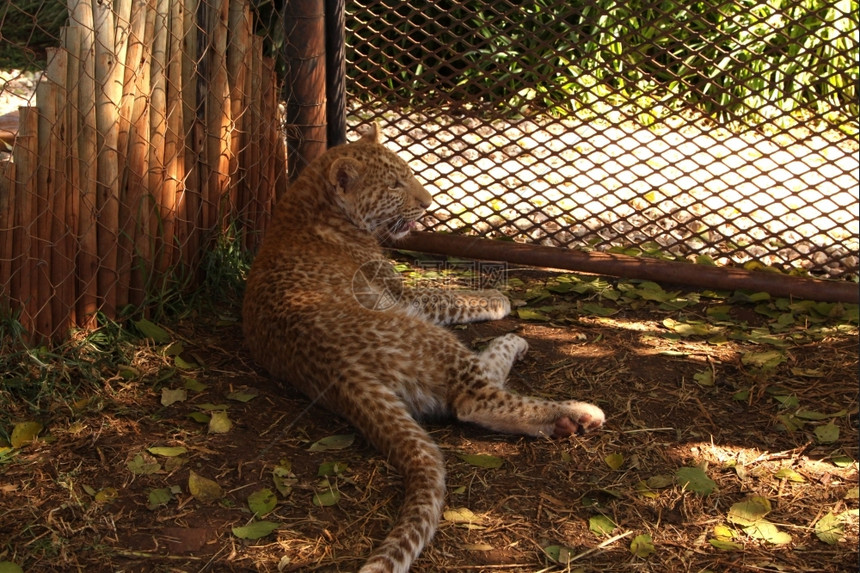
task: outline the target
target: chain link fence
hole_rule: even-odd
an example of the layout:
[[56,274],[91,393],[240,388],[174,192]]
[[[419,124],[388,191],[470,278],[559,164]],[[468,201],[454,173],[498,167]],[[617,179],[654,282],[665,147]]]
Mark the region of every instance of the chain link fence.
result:
[[[390,146],[406,158],[434,194],[435,203],[422,223],[426,229],[547,245],[731,265],[770,266],[856,280],[858,269],[858,2],[851,0],[732,2],[505,0],[465,2],[416,0],[360,0],[345,2],[347,112],[352,129],[372,120],[382,123]],[[261,0],[145,0],[0,0],[0,282],[3,308],[18,309],[23,326],[44,337],[61,338],[69,327],[150,303],[172,285],[198,277],[202,256],[217,238],[234,232],[243,248],[253,252],[285,180],[285,154],[296,171],[304,164],[301,150],[325,147],[325,93],[309,87],[309,97],[290,112],[296,84],[305,76],[319,82],[318,47],[305,44],[335,33],[302,23],[319,18],[335,4]],[[336,84],[338,69],[328,69],[328,84]]]
[[514,0],[480,2],[363,0],[346,4],[351,125],[378,119],[396,148],[434,192],[435,205],[423,223],[427,229],[544,244],[737,265],[804,269],[827,277],[856,277],[858,266],[858,2],[840,0],[733,2]]

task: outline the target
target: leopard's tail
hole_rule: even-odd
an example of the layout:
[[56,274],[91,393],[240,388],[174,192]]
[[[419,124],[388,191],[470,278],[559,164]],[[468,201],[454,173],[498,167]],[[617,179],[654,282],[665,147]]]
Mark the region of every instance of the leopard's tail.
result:
[[444,460],[438,447],[426,431],[409,413],[406,406],[386,387],[369,390],[364,396],[352,394],[351,398],[362,404],[358,415],[350,416],[352,422],[386,457],[389,461],[402,475],[405,491],[405,497],[396,522],[386,538],[373,552],[358,573],[406,573],[414,560],[434,535],[441,516],[446,491]]

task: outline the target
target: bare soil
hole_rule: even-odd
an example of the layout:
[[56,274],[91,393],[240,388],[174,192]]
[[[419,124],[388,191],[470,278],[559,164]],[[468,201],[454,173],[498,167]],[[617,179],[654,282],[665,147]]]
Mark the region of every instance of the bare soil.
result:
[[[475,515],[471,524],[444,519],[436,536],[412,568],[415,573],[455,571],[536,573],[542,571],[857,571],[858,559],[858,349],[856,329],[786,349],[788,360],[769,373],[754,369],[740,361],[750,342],[709,343],[702,339],[670,337],[661,321],[672,313],[625,307],[610,318],[579,316],[537,323],[513,318],[456,329],[466,343],[478,347],[489,338],[514,330],[530,342],[530,353],[513,371],[510,384],[520,392],[552,398],[575,398],[598,403],[609,415],[605,429],[591,435],[560,440],[520,438],[444,421],[428,425],[447,458],[448,509],[467,508]],[[346,449],[317,452],[308,447],[323,437],[354,432],[345,422],[268,377],[249,361],[232,309],[224,309],[225,321],[212,316],[187,318],[169,329],[184,345],[180,363],[162,345],[142,344],[127,370],[105,371],[104,390],[51,412],[43,436],[0,465],[0,561],[15,561],[27,571],[284,571],[353,572],[390,527],[401,500],[400,476],[360,436]],[[289,463],[296,483],[265,519],[281,524],[273,533],[254,541],[239,539],[231,531],[254,520],[246,501],[252,491],[273,487],[272,471]],[[769,499],[767,519],[792,538],[779,546],[757,538],[726,520],[732,506],[754,494]],[[321,487],[318,469],[325,462],[345,462],[348,469],[327,479],[341,495],[338,504],[322,508],[311,501]],[[717,487],[707,496],[684,489],[674,474],[682,467],[701,467]],[[232,429],[214,434],[188,414],[213,411],[207,404],[227,404]],[[219,483],[222,499],[204,504],[188,492],[191,472]],[[814,526],[829,513],[844,515],[838,541],[831,545],[819,540]],[[833,416],[786,431],[782,416],[801,408]],[[166,407],[161,402],[163,388],[181,388],[190,378],[207,386]],[[187,450],[176,466],[146,450],[154,446],[184,446]],[[457,455],[486,453],[504,460],[500,468],[478,468]],[[630,542],[643,533],[650,535],[655,551],[644,558],[633,554]],[[748,325],[765,319],[745,306],[731,309],[735,322]],[[813,430],[830,421],[840,430],[837,440],[823,445]],[[722,524],[734,532],[734,550],[719,549],[713,543]],[[150,491],[174,486],[171,501],[150,509]],[[162,464],[156,473],[135,473],[129,465],[137,457]],[[591,518],[607,516],[616,527],[605,533],[592,531]],[[260,395],[246,402],[226,399],[236,389],[256,389]],[[701,385],[694,377],[707,369],[714,374],[714,385]],[[560,546],[563,564],[553,562],[543,548]],[[787,406],[776,395],[798,399]],[[684,312],[704,314],[704,305]]]

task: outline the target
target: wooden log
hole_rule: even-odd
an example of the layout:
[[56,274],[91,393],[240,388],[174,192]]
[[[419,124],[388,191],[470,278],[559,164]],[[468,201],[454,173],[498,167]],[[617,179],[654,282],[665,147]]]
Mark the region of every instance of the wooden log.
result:
[[77,309],[79,325],[85,328],[95,328],[97,324],[96,314],[99,308],[97,276],[99,264],[97,233],[97,169],[98,149],[96,119],[95,57],[92,7],[87,1],[70,0],[70,19],[77,24],[79,42],[77,46],[69,46],[79,61],[77,113],[78,119],[77,152],[80,169],[80,206],[78,216],[78,234],[80,247],[77,263],[79,290]]
[[245,148],[246,152],[246,176],[249,192],[249,204],[247,208],[250,221],[256,230],[260,213],[260,203],[259,198],[262,182],[261,151],[263,136],[266,126],[266,120],[263,116],[263,109],[261,96],[263,83],[263,49],[262,38],[253,36],[250,76],[247,89],[249,94],[252,94],[247,110],[251,124],[249,128],[248,140]]
[[67,73],[65,82],[67,95],[65,111],[63,115],[66,128],[66,137],[62,148],[67,186],[66,191],[66,206],[65,223],[69,232],[70,252],[73,275],[69,280],[74,284],[70,287],[73,304],[70,317],[72,326],[80,326],[84,321],[79,312],[82,308],[79,274],[77,269],[80,244],[78,239],[80,224],[80,205],[81,167],[77,152],[79,129],[78,110],[80,66],[79,48],[80,36],[78,27],[66,27],[61,32],[63,49],[67,56]]
[[[135,223],[140,194],[143,188],[142,180],[147,169],[142,159],[144,148],[138,141],[140,125],[133,123],[136,102],[141,95],[144,67],[148,69],[149,58],[144,49],[148,2],[136,2],[131,5],[123,35],[123,46],[118,49],[118,57],[124,57],[123,91],[119,108],[119,122],[117,152],[122,166],[119,202],[117,248],[117,306],[121,309],[127,305],[138,306],[143,299],[138,285],[138,294],[132,296],[132,267],[135,255]],[[117,19],[121,26],[123,16],[120,12]],[[142,106],[137,111],[141,114]],[[131,149],[136,144],[136,150]]]
[[276,167],[277,142],[280,132],[279,126],[280,122],[272,119],[279,117],[278,108],[278,85],[274,62],[272,58],[264,57],[262,61],[261,116],[265,120],[262,125],[264,130],[263,134],[264,150],[262,154],[263,174],[263,182],[258,192],[257,208],[259,213],[255,230],[256,234],[262,234],[267,226],[270,218],[270,208],[275,191],[277,174]]
[[53,325],[52,334],[53,339],[58,342],[64,338],[75,323],[74,305],[75,299],[75,265],[76,243],[75,228],[69,226],[67,209],[69,192],[67,171],[68,149],[68,124],[69,102],[66,84],[68,73],[68,54],[65,49],[48,50],[48,64],[46,70],[46,78],[53,88],[54,105],[51,158],[52,166],[50,191],[50,234],[53,245],[50,261],[50,276],[54,291],[51,306],[51,312]]
[[185,0],[183,16],[182,49],[182,83],[183,129],[186,173],[185,182],[185,207],[187,231],[187,238],[184,245],[184,259],[190,267],[195,268],[200,257],[202,209],[201,193],[202,189],[201,180],[202,127],[199,116],[202,111],[199,106],[199,96],[200,90],[198,68],[199,55],[198,30],[196,17],[198,5],[203,5],[196,0]]
[[288,148],[290,152],[289,176],[293,181],[307,164],[325,151],[327,144],[326,134],[325,33],[324,0],[307,0],[302,2],[287,2],[285,10],[285,33],[289,39],[284,50],[288,68],[287,79],[289,94],[287,109],[287,124],[296,129],[288,133]]
[[15,164],[10,161],[2,161],[0,165],[0,311],[5,312],[15,310],[16,303],[11,295],[13,288],[13,278],[17,268],[14,247],[16,190],[15,177]]
[[34,239],[36,235],[36,212],[38,153],[38,109],[30,107],[19,107],[19,131],[13,150],[13,160],[16,165],[15,232],[13,239],[13,247],[17,260],[17,279],[13,280],[11,296],[21,307],[20,322],[30,334],[34,335],[36,310],[38,306],[38,297],[35,290],[37,267],[37,252]]
[[227,50],[227,72],[230,89],[230,100],[232,124],[230,129],[231,137],[230,141],[229,174],[230,179],[229,190],[230,202],[233,207],[234,214],[231,220],[241,229],[243,217],[247,217],[248,198],[249,190],[245,180],[246,166],[241,163],[242,146],[247,144],[247,128],[248,118],[246,112],[249,100],[257,95],[246,92],[245,80],[249,69],[249,53],[251,46],[252,25],[249,4],[243,1],[234,1],[230,4],[228,17],[229,43]]
[[165,164],[165,146],[167,127],[167,81],[166,77],[169,0],[157,0],[155,7],[154,30],[150,37],[152,47],[150,81],[150,123],[148,191],[152,211],[149,228],[150,241],[154,246],[150,263],[156,285],[162,284],[164,271],[168,268],[170,243],[165,241],[164,219],[162,209],[164,188],[166,175]]
[[[33,276],[33,293],[37,299],[34,327],[34,341],[52,340],[54,333],[54,323],[52,315],[54,287],[52,273],[52,251],[55,247],[55,239],[51,234],[52,203],[50,195],[57,192],[54,186],[54,178],[58,170],[55,161],[54,147],[58,144],[59,134],[54,134],[54,128],[57,124],[57,86],[49,80],[46,73],[41,79],[36,88],[36,99],[38,106],[37,148],[38,166],[34,202],[35,232],[32,237],[33,245],[33,259],[36,263]],[[56,50],[48,51],[48,57],[52,58]]]
[[110,319],[117,318],[117,238],[119,227],[119,158],[117,153],[119,124],[118,120],[124,74],[124,63],[119,60],[116,51],[116,25],[112,3],[96,1],[92,3],[94,23],[95,113],[97,137],[97,182],[96,186],[97,238],[99,261],[97,283],[102,312]]
[[172,224],[171,251],[171,266],[184,265],[184,260],[182,247],[187,239],[187,214],[185,210],[185,198],[187,190],[185,184],[187,172],[185,165],[185,139],[183,131],[184,121],[183,89],[184,89],[182,68],[183,64],[182,43],[182,36],[184,32],[184,5],[179,2],[171,2],[169,6],[168,35],[168,48],[169,56],[167,69],[168,91],[168,118],[165,156],[167,171],[167,178],[165,196],[171,202],[169,218]]
[[131,27],[124,82],[126,91],[122,114],[128,113],[128,127],[126,153],[127,157],[125,177],[125,199],[121,205],[125,210],[122,217],[123,230],[120,238],[127,247],[126,259],[123,264],[128,264],[127,276],[124,266],[119,278],[128,283],[128,302],[138,308],[145,300],[152,249],[149,236],[150,204],[148,198],[150,135],[150,113],[149,100],[151,59],[148,44],[155,25],[155,0],[148,0],[144,3],[135,3],[135,10],[132,14]]
[[225,220],[231,210],[228,193],[230,157],[230,129],[231,119],[229,98],[230,94],[227,71],[226,52],[228,37],[227,25],[229,10],[229,0],[212,0],[209,7],[206,23],[209,43],[207,71],[208,77],[208,88],[206,106],[207,153],[206,157],[209,168],[207,185],[208,199],[204,205],[209,209],[205,227],[208,231],[218,231],[224,227]]

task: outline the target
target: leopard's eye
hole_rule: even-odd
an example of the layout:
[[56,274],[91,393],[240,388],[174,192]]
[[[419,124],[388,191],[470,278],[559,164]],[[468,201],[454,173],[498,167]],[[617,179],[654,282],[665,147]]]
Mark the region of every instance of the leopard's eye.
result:
[[398,190],[403,188],[403,184],[400,179],[396,176],[393,176],[391,181],[389,184],[389,188],[393,190]]

